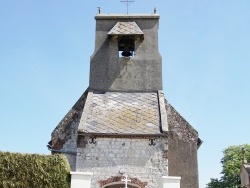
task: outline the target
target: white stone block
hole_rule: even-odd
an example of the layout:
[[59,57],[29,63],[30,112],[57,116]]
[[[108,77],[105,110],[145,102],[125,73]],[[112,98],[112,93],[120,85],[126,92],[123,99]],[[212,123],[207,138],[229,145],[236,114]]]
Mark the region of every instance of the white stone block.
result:
[[164,176],[160,178],[159,183],[159,188],[180,188],[180,183],[181,177],[168,176]]
[[91,178],[93,174],[94,173],[88,172],[70,172],[71,176],[71,188],[91,188]]

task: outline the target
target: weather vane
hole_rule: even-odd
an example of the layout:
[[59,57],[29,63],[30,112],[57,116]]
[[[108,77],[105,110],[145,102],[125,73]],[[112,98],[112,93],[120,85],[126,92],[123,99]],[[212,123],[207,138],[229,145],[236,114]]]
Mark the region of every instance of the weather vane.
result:
[[130,4],[134,2],[134,0],[123,0],[119,1],[122,2],[126,4],[127,8],[127,15],[128,13],[128,8]]

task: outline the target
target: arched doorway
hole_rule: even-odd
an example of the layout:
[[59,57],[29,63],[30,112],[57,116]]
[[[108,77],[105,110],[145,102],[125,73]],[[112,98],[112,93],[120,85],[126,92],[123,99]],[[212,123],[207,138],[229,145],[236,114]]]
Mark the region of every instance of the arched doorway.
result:
[[[125,188],[125,186],[124,182],[115,182],[117,183],[112,183],[105,186],[104,188]],[[128,186],[126,187],[131,188],[141,188],[139,186],[132,184],[128,183]]]
[[[104,180],[99,181],[100,187],[101,188],[125,188],[124,176],[113,176],[109,178]],[[147,182],[143,182],[136,178],[130,177],[128,178],[132,181],[127,182],[128,188],[145,188],[148,183]]]

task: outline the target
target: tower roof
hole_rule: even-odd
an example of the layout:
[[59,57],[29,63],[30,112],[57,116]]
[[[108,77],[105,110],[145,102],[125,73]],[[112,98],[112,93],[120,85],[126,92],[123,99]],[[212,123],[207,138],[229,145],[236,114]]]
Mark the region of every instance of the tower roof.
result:
[[109,31],[108,35],[144,35],[144,34],[135,22],[117,22],[115,26]]

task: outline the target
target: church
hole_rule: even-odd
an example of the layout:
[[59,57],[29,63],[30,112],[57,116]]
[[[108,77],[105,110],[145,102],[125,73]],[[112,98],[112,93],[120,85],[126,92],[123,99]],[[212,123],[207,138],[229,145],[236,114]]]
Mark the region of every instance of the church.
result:
[[118,188],[122,187],[131,188],[198,188],[198,172],[197,151],[202,142],[199,137],[197,132],[174,108],[165,98],[162,86],[162,59],[158,49],[159,14],[99,14],[95,16],[96,23],[95,34],[95,48],[90,60],[90,73],[89,86],[79,99],[59,123],[51,134],[51,140],[48,145],[52,154],[59,153],[66,155],[71,167],[71,187],[94,188]]

